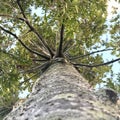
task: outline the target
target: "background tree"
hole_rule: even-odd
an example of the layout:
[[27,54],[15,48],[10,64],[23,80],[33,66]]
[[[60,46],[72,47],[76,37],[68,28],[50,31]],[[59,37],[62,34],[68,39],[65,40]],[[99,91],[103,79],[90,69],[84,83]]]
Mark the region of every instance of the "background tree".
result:
[[[18,97],[18,93],[23,90],[27,89],[31,91],[32,86],[35,81],[50,65],[52,60],[63,57],[65,59],[75,66],[84,77],[88,80],[92,87],[93,87],[97,84],[104,82],[103,79],[107,73],[111,71],[111,65],[108,64],[115,62],[120,60],[119,55],[117,59],[110,61],[104,63],[101,52],[111,51],[117,54],[119,46],[113,46],[114,42],[115,38],[111,41],[105,41],[101,39],[101,36],[107,32],[107,26],[105,22],[106,21],[107,13],[106,9],[107,7],[107,1],[99,0],[100,1],[92,0],[94,1],[63,0],[59,1],[55,0],[48,0],[44,1],[38,0],[28,0],[24,1],[20,0],[10,0],[6,1],[1,0],[0,13],[0,48],[0,52],[1,54],[0,59],[1,69],[0,67],[1,94],[5,100],[9,100],[6,96],[10,95],[11,100],[11,105],[13,105],[17,99],[13,102],[12,97],[14,98],[14,94]],[[114,28],[116,27],[111,27],[111,31],[114,29],[113,35],[118,30]],[[109,87],[112,86],[108,84]],[[10,93],[15,93],[11,95]]]

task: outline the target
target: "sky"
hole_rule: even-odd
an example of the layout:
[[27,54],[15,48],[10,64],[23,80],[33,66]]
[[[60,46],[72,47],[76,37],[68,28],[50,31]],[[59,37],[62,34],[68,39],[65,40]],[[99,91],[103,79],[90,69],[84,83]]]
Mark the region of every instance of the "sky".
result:
[[[108,9],[107,8],[108,16],[107,16],[107,24],[110,24],[110,21],[112,17],[115,16],[112,13],[113,12],[113,7],[116,7],[117,8],[117,12],[120,13],[120,2],[118,3],[119,0],[117,0],[115,1],[115,0],[108,0]],[[120,64],[118,64],[118,62],[117,62],[113,64],[113,70],[116,75],[118,72],[120,72]],[[115,59],[116,57],[115,56],[112,56],[111,55],[107,53],[104,55],[104,61],[105,59]],[[108,35],[106,35],[106,37],[108,37],[109,40],[110,40],[109,34]],[[116,77],[114,79],[116,79]],[[105,37],[105,36],[104,36]],[[106,38],[105,39],[106,39]]]
[[113,12],[113,7],[117,7],[119,12],[120,12],[120,3],[118,3],[119,0],[114,1],[116,0],[108,0],[108,10],[107,8],[108,15],[107,19],[109,20],[113,17],[112,10]]

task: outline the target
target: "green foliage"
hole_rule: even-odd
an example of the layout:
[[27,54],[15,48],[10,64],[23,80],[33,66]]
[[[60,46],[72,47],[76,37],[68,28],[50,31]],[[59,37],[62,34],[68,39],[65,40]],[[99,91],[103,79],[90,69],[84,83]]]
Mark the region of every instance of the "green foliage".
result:
[[[116,23],[111,28],[112,41],[108,41],[103,47],[103,41],[100,37],[107,32],[107,25],[105,24],[107,15],[107,8],[106,4],[107,0],[94,0],[90,1],[82,0],[36,0],[1,0],[0,5],[0,26],[4,27],[0,30],[0,95],[3,97],[0,99],[5,99],[4,104],[7,100],[7,106],[14,104],[18,98],[19,92],[27,89],[30,91],[35,80],[38,78],[42,71],[40,70],[44,68],[42,65],[48,61],[54,59],[57,50],[58,50],[60,42],[60,37],[61,25],[65,25],[63,40],[63,50],[65,58],[72,63],[77,63],[88,64],[90,65],[104,63],[104,61],[101,54],[98,53],[94,54],[90,54],[95,51],[103,48],[107,49],[109,48],[113,48],[112,54],[118,55],[119,49],[119,36],[113,35],[119,32],[118,28],[119,24],[119,15],[111,21]],[[103,82],[103,78],[105,78],[107,73],[111,70],[111,66],[91,67],[80,66],[78,69],[83,76],[87,78],[91,85],[94,86]],[[111,87],[112,83],[107,82],[107,86]],[[9,31],[11,31],[7,33],[3,28]],[[45,55],[47,57],[41,57]]]

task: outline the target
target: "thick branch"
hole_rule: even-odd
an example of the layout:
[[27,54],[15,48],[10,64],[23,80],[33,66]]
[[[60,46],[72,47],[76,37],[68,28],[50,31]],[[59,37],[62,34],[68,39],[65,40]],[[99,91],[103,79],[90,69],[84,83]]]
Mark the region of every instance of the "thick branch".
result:
[[30,23],[27,18],[22,7],[20,3],[20,0],[17,0],[17,3],[22,14],[25,19],[24,20],[25,22],[28,26],[37,36],[43,45],[49,52],[51,56],[51,58],[54,54],[47,44],[43,39],[42,37]]
[[81,64],[80,62],[80,64],[72,63],[73,65],[78,66],[83,66],[92,68],[93,67],[98,67],[111,64],[120,60],[120,58],[117,58],[119,59],[112,60],[108,62],[103,63],[94,65],[85,64]]
[[0,28],[1,29],[5,32],[11,35],[17,39],[21,44],[21,45],[29,51],[32,52],[32,53],[37,55],[43,58],[48,59],[50,58],[46,56],[39,53],[38,52],[31,49],[23,43],[21,39],[20,38],[19,39],[17,35],[13,33],[8,30],[4,29],[1,25]]
[[64,25],[62,24],[60,32],[60,40],[59,45],[57,50],[56,57],[63,57],[63,47],[62,49],[63,45],[64,33]]
[[93,54],[106,51],[112,50],[114,49],[102,49],[104,50],[100,50],[89,53],[84,55],[72,57],[68,59],[73,60],[85,57]]

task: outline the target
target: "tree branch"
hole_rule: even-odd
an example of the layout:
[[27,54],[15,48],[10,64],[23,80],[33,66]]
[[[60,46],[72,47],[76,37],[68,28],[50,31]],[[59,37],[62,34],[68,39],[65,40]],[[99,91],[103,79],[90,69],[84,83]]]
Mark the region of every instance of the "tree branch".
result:
[[48,62],[45,62],[42,64],[38,66],[38,65],[29,69],[29,70],[24,71],[24,73],[32,73],[39,69],[39,71],[43,72],[51,65],[51,61],[46,61]]
[[46,56],[39,53],[38,52],[31,49],[23,43],[21,39],[20,38],[19,39],[17,35],[13,33],[8,30],[4,29],[1,25],[0,28],[0,29],[9,34],[16,38],[21,44],[24,48],[25,48],[30,52],[39,56],[46,59],[50,59],[50,58]]
[[25,19],[23,19],[24,21],[28,26],[37,36],[43,45],[49,52],[51,56],[52,58],[54,54],[53,52],[49,47],[45,41],[44,41],[42,37],[30,23],[27,18],[22,7],[20,3],[20,0],[17,0],[17,3],[22,14]]
[[30,41],[30,42],[33,46],[37,46],[35,47],[42,52],[44,54],[49,56],[48,52],[44,49],[44,46],[42,49],[41,45],[38,45],[40,44],[34,41]]
[[64,24],[61,25],[60,36],[60,40],[59,45],[57,50],[56,57],[63,57],[63,47],[62,49],[63,45],[64,33]]
[[71,40],[67,41],[63,47],[63,53],[69,50],[69,49],[72,45],[73,47],[74,41],[73,39],[69,39]]
[[19,83],[20,86],[25,83],[30,81],[33,77],[35,77],[39,74],[41,73],[39,72],[35,73],[34,75],[27,79]]
[[72,57],[68,59],[70,60],[73,60],[85,57],[93,54],[106,51],[112,50],[114,49],[102,49],[104,50],[100,50],[89,53],[84,55]]
[[92,68],[93,67],[98,67],[111,64],[120,60],[120,58],[117,59],[113,60],[112,60],[108,62],[103,63],[94,65],[84,64],[80,64],[72,63],[73,65],[78,66],[83,66]]
[[43,59],[39,60],[41,59],[32,59],[32,61],[36,61],[37,63],[37,61],[42,62],[46,62],[48,60]]
[[[22,85],[24,83],[29,81],[29,80],[37,75],[42,73],[43,71],[44,73],[44,69],[45,70],[50,66],[51,62],[47,61],[49,62],[46,62],[43,64],[39,66],[34,67],[24,72],[24,74],[27,73],[33,73],[34,70],[35,74],[29,78],[19,84]],[[35,72],[36,70],[37,72],[38,73]],[[38,71],[38,69],[39,69],[39,70]]]

